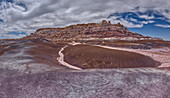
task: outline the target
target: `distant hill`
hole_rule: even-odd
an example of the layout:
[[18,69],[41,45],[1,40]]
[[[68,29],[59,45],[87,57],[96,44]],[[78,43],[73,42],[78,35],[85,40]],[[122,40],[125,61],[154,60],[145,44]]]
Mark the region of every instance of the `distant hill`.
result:
[[129,41],[136,40],[163,40],[159,38],[153,38],[148,36],[144,36],[140,34],[131,32],[125,27],[119,23],[117,24],[111,24],[110,20],[108,23],[106,20],[103,20],[102,23],[93,23],[83,24],[71,25],[64,28],[42,28],[35,31],[37,32],[34,33],[30,33],[32,34],[23,38],[26,39],[45,39],[51,41],[69,41],[78,40],[82,41],[91,40],[131,40]]

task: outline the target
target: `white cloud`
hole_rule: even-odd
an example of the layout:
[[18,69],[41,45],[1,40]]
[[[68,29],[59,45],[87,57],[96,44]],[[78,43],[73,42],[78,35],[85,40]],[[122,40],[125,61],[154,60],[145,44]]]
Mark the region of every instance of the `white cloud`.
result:
[[143,24],[154,23],[155,21],[150,20],[148,21],[142,21],[139,23]]
[[129,21],[122,18],[119,20],[114,20],[115,16],[113,19],[112,17],[107,20],[111,21],[111,23],[116,24],[120,22],[122,24],[126,27],[132,28],[136,27],[134,28],[139,28],[143,27],[143,24],[139,23],[140,24],[135,24],[131,22],[129,22]]
[[[166,18],[170,19],[170,14],[163,10],[168,9],[170,9],[170,5],[169,0],[14,0],[14,3],[8,2],[6,5],[5,20],[6,18],[5,24],[5,28],[6,32],[14,30],[15,31],[22,31],[26,32],[31,33],[37,29],[43,27],[50,27],[65,26],[71,24],[83,23],[92,22],[99,22],[103,19],[108,19],[106,20],[115,19],[113,23],[117,22],[121,22],[124,25],[128,27],[142,27],[143,25],[144,24],[151,23],[151,21],[145,21],[138,24],[134,24],[123,19],[119,20],[116,20],[116,18],[107,18],[110,14],[118,12],[120,13],[127,12],[132,12],[136,13],[137,11],[145,12],[148,10],[154,10],[163,14]],[[141,15],[143,16],[139,16],[139,17],[147,19],[153,19],[154,17],[155,16]],[[21,3],[25,5],[25,7],[16,4]],[[133,19],[131,19],[132,21],[137,22],[137,20]],[[137,10],[134,8],[139,7],[139,9]],[[2,12],[0,9],[0,13]]]
[[144,15],[139,15],[138,14],[139,18],[148,19],[154,19],[156,17],[152,16]]
[[155,24],[155,26],[166,28],[170,28],[170,25],[165,25],[159,24]]
[[133,24],[133,23],[123,19],[121,19],[120,22],[122,24],[125,26],[131,28],[135,28],[133,27],[138,28],[144,27],[143,26],[143,24]]
[[25,34],[20,34],[16,35],[12,34],[7,34],[5,33],[0,35],[0,39],[11,39],[16,38],[14,39],[18,38],[21,38],[25,36]]
[[128,20],[138,23],[138,20],[133,18],[131,18]]

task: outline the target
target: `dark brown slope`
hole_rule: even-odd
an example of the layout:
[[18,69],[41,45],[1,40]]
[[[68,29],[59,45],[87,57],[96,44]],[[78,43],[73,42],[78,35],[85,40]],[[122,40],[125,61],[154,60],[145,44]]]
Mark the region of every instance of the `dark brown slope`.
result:
[[86,45],[77,45],[75,46],[70,46],[64,50],[65,60],[67,62],[75,66],[86,69],[87,68],[129,68],[146,67],[152,67],[157,66],[160,64],[149,57],[139,54],[136,53],[123,51],[117,50],[106,49],[94,46]]
[[30,49],[29,49],[28,53],[34,57],[34,61],[37,63],[44,64],[46,64],[50,66],[54,66],[58,68],[64,68],[66,67],[62,65],[57,61],[57,57],[59,57],[58,53],[61,48],[64,47],[65,44],[64,43],[60,43],[56,44],[46,42],[42,42],[38,40],[37,40],[32,43],[27,43],[31,46],[34,46]]

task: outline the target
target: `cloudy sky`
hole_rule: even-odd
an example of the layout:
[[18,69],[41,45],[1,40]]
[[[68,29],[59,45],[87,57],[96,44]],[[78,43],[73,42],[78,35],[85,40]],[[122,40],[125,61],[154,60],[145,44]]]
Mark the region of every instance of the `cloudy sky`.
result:
[[36,29],[46,27],[61,27],[66,26],[72,24],[83,23],[96,22],[100,22],[104,19],[109,20],[113,23],[117,23],[119,22],[128,28],[131,32],[137,32],[141,34],[150,36],[155,37],[160,37],[166,40],[170,40],[170,0],[0,0],[0,39],[9,38],[20,38],[31,33],[35,32]]

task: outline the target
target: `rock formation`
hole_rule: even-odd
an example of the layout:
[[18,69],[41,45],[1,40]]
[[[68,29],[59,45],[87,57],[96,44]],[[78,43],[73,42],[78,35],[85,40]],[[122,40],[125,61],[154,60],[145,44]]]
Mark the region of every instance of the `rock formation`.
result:
[[63,41],[80,40],[162,40],[158,38],[153,38],[146,36],[141,35],[137,33],[133,33],[131,32],[125,27],[119,23],[117,24],[111,24],[110,20],[108,23],[106,20],[103,20],[102,23],[96,23],[80,24],[68,26],[64,28],[43,28],[36,30],[36,32],[24,38],[29,39],[45,39],[51,41]]

